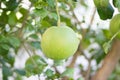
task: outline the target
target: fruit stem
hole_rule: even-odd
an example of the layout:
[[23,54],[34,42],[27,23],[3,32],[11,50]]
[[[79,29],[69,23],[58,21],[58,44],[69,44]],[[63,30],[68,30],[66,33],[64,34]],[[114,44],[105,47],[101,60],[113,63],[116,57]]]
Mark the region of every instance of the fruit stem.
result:
[[56,6],[57,18],[58,16],[57,26],[60,26],[60,17],[58,5],[58,1],[56,0],[55,0]]
[[110,40],[111,42],[120,32],[120,30],[114,34]]

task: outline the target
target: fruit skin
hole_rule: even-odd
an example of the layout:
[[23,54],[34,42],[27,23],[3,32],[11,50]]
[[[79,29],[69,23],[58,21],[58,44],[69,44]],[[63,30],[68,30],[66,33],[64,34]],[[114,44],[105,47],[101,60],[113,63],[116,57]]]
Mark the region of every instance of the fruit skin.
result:
[[[118,14],[114,16],[110,22],[110,30],[113,36],[115,34],[120,30],[120,14]],[[119,35],[115,36],[120,39],[120,33],[117,34]]]
[[60,60],[65,59],[73,55],[76,51],[78,47],[79,43],[80,40],[78,39],[76,33],[70,28],[66,26],[63,27],[63,26],[56,27],[54,26],[49,28],[44,32],[44,34],[42,36],[41,45],[43,53],[49,58],[56,60]]

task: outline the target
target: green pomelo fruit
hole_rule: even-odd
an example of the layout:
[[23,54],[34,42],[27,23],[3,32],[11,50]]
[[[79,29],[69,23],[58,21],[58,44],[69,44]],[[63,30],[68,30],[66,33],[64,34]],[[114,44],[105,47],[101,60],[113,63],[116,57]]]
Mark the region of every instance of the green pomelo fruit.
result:
[[62,27],[63,26],[57,27],[53,26],[55,27],[51,27],[46,30],[42,36],[41,45],[43,53],[49,58],[56,60],[60,60],[65,59],[73,55],[76,51],[78,47],[79,43],[79,39],[77,37],[75,32],[70,28],[66,26]]
[[[114,16],[110,22],[110,30],[113,36],[114,35],[119,31],[120,31],[120,14],[118,14]],[[120,33],[117,34],[119,35],[115,36],[120,39]]]

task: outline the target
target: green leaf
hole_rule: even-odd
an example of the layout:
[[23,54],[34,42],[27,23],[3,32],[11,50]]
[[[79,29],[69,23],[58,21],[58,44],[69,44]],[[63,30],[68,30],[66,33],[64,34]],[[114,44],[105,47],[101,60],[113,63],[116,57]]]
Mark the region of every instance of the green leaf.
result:
[[15,80],[22,80],[24,79],[20,76],[22,75],[16,75]]
[[73,9],[75,6],[75,2],[72,0],[67,0],[67,1],[71,6]]
[[34,28],[37,26],[33,26],[30,21],[26,23],[26,30],[27,28],[26,33],[32,31],[36,31],[37,28]]
[[105,42],[103,46],[103,48],[106,54],[107,53],[108,53],[109,50],[111,46],[111,43],[109,42]]
[[98,31],[97,35],[96,33],[96,38],[95,39],[99,44],[103,44],[106,40],[106,39],[102,31]]
[[46,0],[46,1],[50,7],[51,5],[52,9],[55,5],[54,4],[55,0]]
[[0,55],[2,55],[2,56],[7,54],[9,50],[10,46],[6,44],[4,44],[4,42],[8,42],[5,38],[5,36],[1,35],[0,36]]
[[2,49],[9,50],[10,46],[7,44],[3,44],[1,45]]
[[27,13],[28,13],[28,10],[22,7],[18,9],[20,10],[19,11],[22,15],[22,17],[18,20],[22,23],[23,22],[25,18]]
[[28,10],[22,7],[19,9],[19,12],[23,14],[23,15],[27,13],[28,11]]
[[85,0],[80,0],[80,4],[86,8],[89,6],[85,3]]
[[10,67],[4,66],[2,67],[3,79],[4,80],[8,80],[8,76],[12,76],[13,73]]
[[120,30],[114,34],[110,40],[103,45],[103,47],[106,54],[111,46],[110,44],[111,44],[113,39],[120,33]]
[[2,54],[2,56],[7,54],[9,51],[10,50],[3,49],[0,45],[0,57]]
[[74,0],[72,1],[77,2],[79,0]]
[[61,6],[60,7],[65,10],[67,7],[67,5],[63,2],[61,2]]
[[102,59],[106,56],[104,49],[101,47],[101,49],[100,47],[92,57],[92,59],[95,59],[98,65],[100,63]]
[[94,3],[97,8],[98,13],[101,19],[106,20],[107,19],[111,19],[113,15],[114,10],[110,3],[109,4],[109,0],[94,0]]
[[8,20],[8,15],[7,17],[6,12],[2,12],[1,16],[0,17],[0,27],[3,27],[7,24]]
[[9,50],[10,47],[17,48],[20,46],[20,40],[17,38],[13,36],[9,36],[11,35],[7,36],[0,36],[0,45],[1,43],[0,47],[2,47],[2,49]]
[[8,53],[5,57],[4,55],[4,60],[11,65],[12,68],[14,65],[15,60],[15,56],[13,56],[13,55],[9,53],[9,55]]
[[25,76],[26,73],[25,70],[21,69],[15,69],[14,72],[15,72],[21,75],[21,76]]
[[[9,65],[11,67],[15,66],[14,65],[15,60],[15,56],[12,56],[14,55],[9,52],[8,54],[8,50],[6,53],[1,53],[0,51],[0,55],[2,55],[0,58],[2,62],[1,62],[4,66],[5,64],[5,63]],[[2,50],[4,50],[3,48]]]
[[50,69],[48,69],[45,71],[45,75],[50,78],[50,77],[54,76],[54,71]]
[[114,10],[110,3],[109,4],[107,7],[98,7],[97,10],[99,15],[102,20],[111,19],[113,15],[114,11]]
[[104,35],[107,39],[110,39],[112,36],[111,32],[109,30],[105,29],[102,30]]
[[43,58],[37,55],[34,55],[29,58],[27,60],[25,64],[26,76],[28,76],[29,78],[29,76],[38,74],[42,73],[42,72],[46,66],[47,65]]
[[[39,0],[28,0],[32,3],[35,3]],[[43,0],[41,0],[41,1],[42,1]]]
[[84,39],[82,43],[81,42],[83,49],[86,49],[90,44],[90,40],[88,39]]
[[113,73],[109,76],[108,80],[115,80],[116,79],[116,75],[117,74]]
[[65,60],[55,60],[54,63],[55,66],[58,66],[63,65],[64,61]]
[[31,45],[32,46],[37,49],[41,49],[40,42],[38,41],[34,41],[30,43]]
[[81,64],[79,64],[79,68],[82,69],[83,69],[83,65]]
[[17,20],[16,13],[15,12],[11,12],[8,16],[8,24],[12,26],[15,26],[16,22],[17,24]]
[[76,80],[83,80],[85,79],[81,77]]
[[41,28],[47,28],[51,26],[51,25],[48,21],[44,20],[42,20],[41,23]]
[[116,72],[119,76],[120,72],[120,67],[118,66],[120,66],[119,64],[116,68]]
[[15,10],[17,8],[18,4],[17,0],[8,0],[10,1],[6,2],[7,9],[11,11]]
[[38,34],[32,34],[28,37],[30,37],[34,39],[38,39],[40,38],[36,35]]
[[8,41],[6,37],[7,36],[1,35],[0,36],[0,43],[7,43]]
[[56,22],[58,17],[56,13],[50,13],[50,14],[54,20],[55,18]]
[[61,75],[61,77],[68,76],[66,77],[73,78],[74,70],[73,68],[67,68]]
[[71,21],[72,20],[63,16],[59,16],[61,17],[61,22],[65,22],[67,26],[71,27],[72,26]]
[[5,36],[1,35],[0,38],[0,54],[3,55],[7,54],[9,50],[11,47],[16,49],[20,46],[20,42],[19,39],[13,36],[9,35],[10,36]]
[[119,12],[120,10],[120,0],[113,0],[113,4],[117,9],[118,7]]
[[47,17],[44,18],[44,21],[46,21],[52,26],[56,26],[57,25],[57,21],[52,18],[51,18],[47,16]]
[[48,15],[48,11],[47,10],[42,8],[43,9],[35,9],[34,12],[36,15],[37,16],[38,16],[42,19],[46,17]]
[[[48,6],[48,2],[47,4],[46,0],[30,0],[32,4],[33,4],[35,8],[40,9],[45,7]],[[50,1],[51,0],[49,0],[49,1]]]
[[20,45],[20,40],[18,38],[14,37],[8,37],[8,39],[7,37],[8,41],[10,44],[11,45],[15,48],[19,47]]

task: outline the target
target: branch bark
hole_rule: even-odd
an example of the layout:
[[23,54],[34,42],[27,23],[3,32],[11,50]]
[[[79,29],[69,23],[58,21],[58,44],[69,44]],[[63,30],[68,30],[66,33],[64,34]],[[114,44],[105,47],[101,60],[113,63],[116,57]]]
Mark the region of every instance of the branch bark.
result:
[[86,72],[85,79],[85,80],[89,80],[90,76],[91,68],[91,60],[89,60],[88,63],[88,68]]
[[76,53],[75,53],[71,62],[68,67],[70,68],[74,68],[75,63],[77,58],[80,54],[79,50],[78,52],[77,50]]
[[110,75],[114,69],[120,58],[120,40],[115,40],[113,43],[112,47],[108,54],[107,55],[104,59],[102,67],[101,67],[95,75],[92,80],[107,80]]

